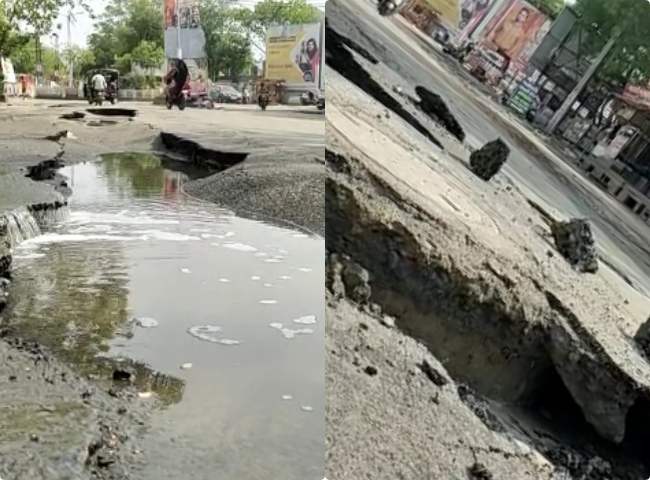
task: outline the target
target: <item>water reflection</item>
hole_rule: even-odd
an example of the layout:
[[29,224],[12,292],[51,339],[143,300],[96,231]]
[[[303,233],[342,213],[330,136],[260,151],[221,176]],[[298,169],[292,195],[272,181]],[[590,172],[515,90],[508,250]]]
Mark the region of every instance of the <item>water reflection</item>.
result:
[[[24,243],[18,250],[11,304],[6,319],[20,335],[35,338],[81,369],[109,378],[116,362],[136,372],[136,382],[140,391],[154,391],[169,407],[159,414],[145,443],[146,469],[138,473],[139,479],[188,478],[198,480],[218,478],[299,480],[322,477],[324,442],[324,239],[235,217],[230,212],[187,198],[181,192],[182,184],[199,173],[154,156],[122,155],[63,169],[75,194],[70,199],[71,216],[41,236]],[[282,335],[269,324],[282,324],[286,332],[305,327],[300,335]],[[137,327],[132,318],[152,318],[151,328]]]

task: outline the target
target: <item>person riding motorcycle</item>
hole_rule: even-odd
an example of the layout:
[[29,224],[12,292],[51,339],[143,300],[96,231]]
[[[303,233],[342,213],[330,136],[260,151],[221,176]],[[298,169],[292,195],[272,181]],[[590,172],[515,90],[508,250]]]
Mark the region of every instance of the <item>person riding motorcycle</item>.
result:
[[107,83],[105,78],[102,74],[98,72],[92,77],[91,82],[91,92],[93,100],[97,98],[100,93],[104,93],[107,87]]
[[268,87],[266,83],[262,83],[260,87],[260,90],[258,96],[258,104],[262,110],[265,110],[268,105],[269,101],[269,92]]
[[165,82],[167,85],[167,91],[168,103],[171,104],[177,103],[182,93],[183,88],[187,81],[189,74],[187,66],[182,59],[175,59],[177,60],[172,60],[169,71],[165,77]]

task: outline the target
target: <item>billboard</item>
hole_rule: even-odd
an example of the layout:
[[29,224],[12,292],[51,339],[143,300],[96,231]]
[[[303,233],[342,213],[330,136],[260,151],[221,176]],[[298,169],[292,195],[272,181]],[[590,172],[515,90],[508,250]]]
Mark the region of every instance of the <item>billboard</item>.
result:
[[318,22],[314,24],[290,25],[272,27],[268,29],[266,49],[266,67],[265,78],[269,79],[284,80],[290,83],[311,83],[318,84],[320,75],[322,53],[321,36],[321,26]]
[[494,19],[488,27],[485,39],[486,46],[508,57],[513,65],[525,64],[535,48],[541,41],[544,35],[550,27],[547,17],[537,9],[523,0],[513,0],[509,7],[499,16]]
[[485,17],[490,8],[491,4],[494,3],[494,0],[462,0],[461,6],[460,19],[458,24],[458,28],[460,31],[460,38],[467,38],[472,33]]
[[452,30],[456,30],[461,20],[461,11],[460,4],[461,0],[424,0],[424,3],[437,15],[439,20],[446,26],[451,28]]
[[165,53],[168,58],[176,58],[178,55],[178,43],[179,33],[178,29],[180,28],[180,44],[184,58],[203,58],[206,56],[205,51],[205,35],[201,26],[201,22],[199,4],[199,0],[165,0],[164,5],[165,34],[164,38],[165,48]]

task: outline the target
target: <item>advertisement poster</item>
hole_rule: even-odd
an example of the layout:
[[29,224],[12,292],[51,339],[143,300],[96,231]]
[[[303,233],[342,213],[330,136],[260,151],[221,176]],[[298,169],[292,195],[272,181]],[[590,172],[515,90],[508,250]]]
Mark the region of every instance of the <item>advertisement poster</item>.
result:
[[0,60],[2,69],[2,73],[4,78],[4,82],[9,83],[16,84],[16,77],[14,69],[12,62],[9,58],[1,57],[0,56]]
[[165,37],[165,53],[168,58],[176,58],[178,55],[178,42],[179,34],[178,30],[180,27],[180,41],[184,58],[203,58],[206,56],[205,51],[205,35],[201,26],[199,0],[165,0],[164,5]]
[[297,83],[318,83],[321,65],[320,24],[291,25],[269,28],[267,39],[266,64],[266,71],[265,78]]
[[458,26],[460,33],[459,38],[462,40],[466,39],[478,26],[484,18],[494,0],[462,0],[460,20]]
[[502,15],[494,21],[488,29],[486,40],[487,46],[508,57],[514,63],[521,62],[526,59],[526,53],[535,49],[530,46],[538,45],[542,39],[545,25],[550,26],[545,15],[530,4],[522,0],[514,0]]
[[425,2],[439,18],[442,23],[453,30],[456,30],[461,21],[461,8],[460,3],[464,0],[425,0]]

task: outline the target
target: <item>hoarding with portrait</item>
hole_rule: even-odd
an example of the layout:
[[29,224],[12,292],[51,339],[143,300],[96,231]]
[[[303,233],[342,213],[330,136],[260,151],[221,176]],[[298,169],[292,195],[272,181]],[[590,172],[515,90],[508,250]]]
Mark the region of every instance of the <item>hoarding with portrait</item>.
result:
[[461,4],[460,17],[458,25],[459,35],[459,39],[462,40],[466,39],[478,26],[485,17],[494,1],[495,0],[462,0]]
[[524,65],[544,36],[548,31],[550,24],[547,17],[542,12],[523,0],[513,0],[507,8],[488,25],[485,41],[486,46],[508,57],[515,67]]
[[318,83],[321,65],[321,27],[319,23],[313,24],[276,26],[269,28],[267,35],[266,52],[266,64],[265,79],[285,80],[290,83]]

